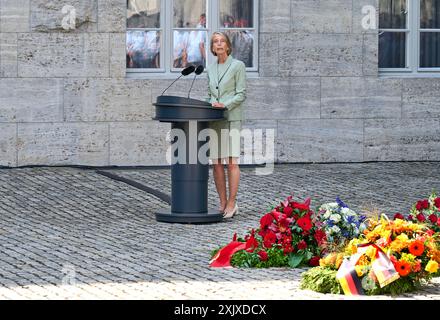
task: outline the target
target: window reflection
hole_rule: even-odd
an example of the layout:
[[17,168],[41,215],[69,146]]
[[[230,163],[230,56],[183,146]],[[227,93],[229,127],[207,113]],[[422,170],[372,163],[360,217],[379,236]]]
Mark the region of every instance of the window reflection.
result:
[[246,67],[253,67],[253,50],[254,36],[252,32],[244,30],[229,30],[225,32],[229,36],[233,48],[232,53],[233,57],[244,62]]
[[421,9],[420,7],[421,15],[421,28],[426,29],[440,29],[440,1],[438,0],[421,0]]
[[173,2],[174,8],[173,6],[174,14],[173,21],[174,27],[179,28],[206,28],[206,0],[188,0],[180,1],[176,0]]
[[221,20],[221,26],[224,28],[244,28],[253,27],[253,0],[222,0],[220,4]]
[[379,68],[406,68],[406,34],[403,32],[382,32],[379,37]]
[[127,34],[127,68],[160,68],[160,31],[128,31]]
[[406,22],[407,12],[407,0],[381,0],[379,3],[379,20],[380,20],[379,24],[381,29],[405,29],[407,24]]
[[174,43],[173,66],[175,68],[183,68],[192,65],[196,66],[201,65],[206,66],[206,54],[207,32],[194,30],[190,31],[178,30],[174,30]]
[[160,28],[160,0],[127,0],[127,28]]
[[420,67],[425,68],[436,68],[440,67],[440,32],[422,32],[420,35]]

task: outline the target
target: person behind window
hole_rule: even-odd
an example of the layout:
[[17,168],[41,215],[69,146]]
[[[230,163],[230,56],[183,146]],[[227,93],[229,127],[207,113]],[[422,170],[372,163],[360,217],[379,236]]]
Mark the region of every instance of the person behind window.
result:
[[[201,65],[205,66],[206,57],[205,46],[205,31],[192,30],[189,34],[187,42],[187,45],[185,49],[184,54],[186,54],[186,63],[184,67],[191,65],[197,66]],[[201,14],[196,28],[206,28],[206,14]]]
[[[173,66],[176,68],[183,68],[187,63],[187,59],[186,48],[188,40],[188,33],[187,31],[179,30],[175,30],[174,33],[174,51],[173,55],[174,59]],[[183,28],[183,20],[180,19],[177,24],[178,28]]]
[[145,41],[143,51],[143,59],[142,68],[159,68],[160,46],[160,39],[157,32],[153,31],[148,31],[150,32],[145,32]]
[[200,15],[199,21],[196,27],[199,28],[206,28],[206,16],[204,13]]
[[[211,142],[214,140],[210,138],[210,157],[213,163],[213,174],[216,187],[220,200],[220,204],[219,211],[223,213],[224,218],[231,218],[238,213],[238,206],[236,199],[239,184],[240,172],[238,164],[238,160],[240,156],[240,134],[243,118],[242,104],[246,98],[246,70],[245,65],[242,61],[235,59],[231,56],[232,50],[231,42],[229,38],[225,33],[219,32],[214,32],[211,38],[210,45],[210,49],[214,56],[217,56],[217,61],[213,63],[207,68],[208,83],[208,99],[214,108],[226,109],[227,120],[209,122],[210,128],[214,130],[217,135],[217,146]],[[223,163],[227,164],[229,191],[229,198],[227,197],[226,188],[226,178]],[[227,130],[226,139],[222,139],[222,130]]]
[[132,32],[129,32],[127,36],[127,60],[128,67],[133,68],[141,68],[143,63],[143,53],[145,42],[145,37],[143,31],[136,31]]

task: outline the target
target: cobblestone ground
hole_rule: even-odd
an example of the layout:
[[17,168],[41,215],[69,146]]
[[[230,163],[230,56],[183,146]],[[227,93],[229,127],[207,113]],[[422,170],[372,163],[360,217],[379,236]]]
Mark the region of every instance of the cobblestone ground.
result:
[[[256,177],[254,168],[243,168],[238,201],[241,211],[237,217],[229,221],[208,225],[169,224],[156,222],[154,212],[169,205],[156,197],[125,184],[105,177],[92,170],[72,168],[33,168],[0,170],[0,299],[210,299],[219,300],[242,299],[345,299],[344,296],[326,295],[298,289],[302,269],[271,269],[267,270],[243,269],[211,269],[208,265],[211,250],[229,242],[235,232],[243,236],[249,228],[256,227],[263,213],[291,193],[301,200],[310,196],[314,207],[340,196],[348,205],[359,212],[375,209],[392,216],[395,212],[406,213],[413,202],[430,194],[433,189],[440,190],[440,163],[371,163],[365,164],[295,164],[275,166],[274,174]],[[118,170],[106,170],[166,193],[170,192],[170,171],[165,169]],[[440,299],[440,281],[436,279],[414,294],[397,297],[398,299]],[[217,205],[215,188],[211,176],[209,190],[209,202],[214,209]],[[361,298],[364,299],[397,299],[388,296]]]

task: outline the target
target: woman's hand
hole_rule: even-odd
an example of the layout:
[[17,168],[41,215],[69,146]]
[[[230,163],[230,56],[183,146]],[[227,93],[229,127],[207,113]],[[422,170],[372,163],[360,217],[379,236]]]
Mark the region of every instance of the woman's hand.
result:
[[225,105],[223,103],[215,102],[211,104],[213,105],[212,106],[215,108],[217,108],[224,109],[225,107]]

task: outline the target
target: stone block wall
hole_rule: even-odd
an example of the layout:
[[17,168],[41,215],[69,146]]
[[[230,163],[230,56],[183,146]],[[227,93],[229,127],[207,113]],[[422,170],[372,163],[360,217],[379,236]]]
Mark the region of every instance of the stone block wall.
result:
[[[259,73],[248,77],[248,96],[245,106],[245,128],[276,129],[275,160],[279,162],[346,162],[412,160],[440,160],[440,79],[380,78],[378,71],[378,30],[364,30],[361,25],[363,5],[377,5],[377,0],[260,0]],[[164,165],[167,146],[165,138],[170,125],[153,121],[154,112],[153,101],[173,79],[127,79],[125,64],[126,0],[0,0],[0,166],[51,165],[90,165],[94,166],[121,165]],[[64,15],[61,10],[66,4],[76,8],[76,29],[68,30],[61,28]],[[192,93],[193,98],[205,98],[206,78],[197,79]],[[191,79],[181,80],[169,90],[169,94],[186,94]]]

